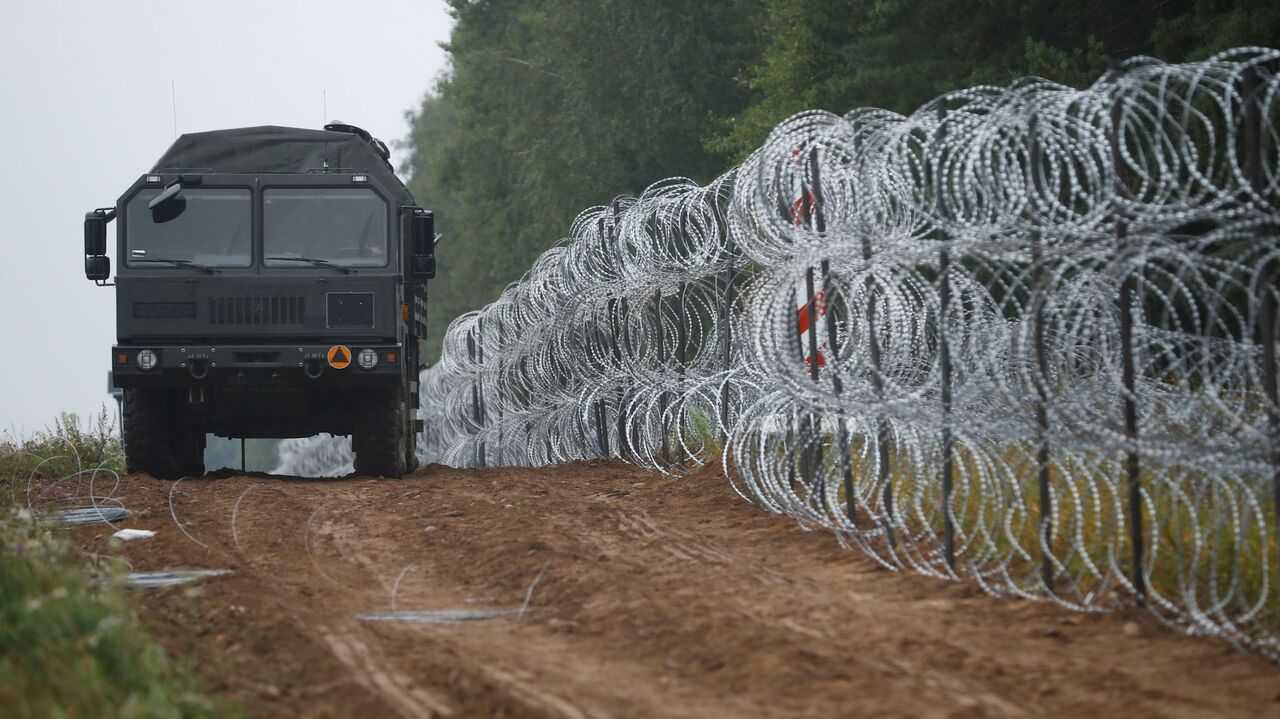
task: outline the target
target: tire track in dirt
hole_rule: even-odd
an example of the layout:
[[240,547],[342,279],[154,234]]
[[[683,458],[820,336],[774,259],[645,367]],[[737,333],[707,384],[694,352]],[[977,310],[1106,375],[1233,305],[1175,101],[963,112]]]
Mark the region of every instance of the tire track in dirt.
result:
[[[679,479],[656,477],[621,464],[580,463],[541,469],[426,470],[405,480],[303,480],[261,477],[187,480],[174,490],[174,512],[204,548],[184,538],[168,517],[170,483],[129,476],[121,491],[136,514],[130,526],[158,530],[156,539],[116,547],[140,570],[186,567],[230,567],[234,573],[196,588],[137,595],[143,618],[172,653],[192,657],[205,679],[261,716],[489,716],[528,717],[885,716],[1280,716],[1280,669],[1214,641],[1180,637],[1136,610],[1103,616],[1072,615],[1048,604],[991,599],[967,585],[886,572],[826,536],[744,504],[713,469]],[[518,609],[543,567],[525,616],[453,625],[414,625],[358,622],[359,614],[397,610]],[[109,532],[87,528],[80,533],[86,548],[104,549]]]
[[340,633],[322,625],[317,625],[315,629],[338,659],[351,670],[357,681],[392,704],[407,719],[418,717],[453,717],[454,711],[445,700],[419,686],[415,686],[405,677],[398,672],[385,669],[387,665],[372,653],[369,647],[359,637],[353,626]]

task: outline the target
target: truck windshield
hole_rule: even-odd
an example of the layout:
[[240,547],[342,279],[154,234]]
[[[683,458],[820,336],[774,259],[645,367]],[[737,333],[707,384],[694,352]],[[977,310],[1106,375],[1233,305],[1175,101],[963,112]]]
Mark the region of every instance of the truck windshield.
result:
[[176,218],[164,223],[155,222],[147,203],[162,191],[159,187],[149,187],[143,189],[128,202],[126,228],[126,261],[129,267],[171,269],[185,264],[207,267],[248,267],[251,263],[251,193],[249,189],[227,188],[187,188],[180,191],[186,207]]
[[380,267],[388,265],[388,232],[386,203],[369,188],[267,188],[263,195],[263,224],[264,266],[306,268],[324,262],[328,267]]

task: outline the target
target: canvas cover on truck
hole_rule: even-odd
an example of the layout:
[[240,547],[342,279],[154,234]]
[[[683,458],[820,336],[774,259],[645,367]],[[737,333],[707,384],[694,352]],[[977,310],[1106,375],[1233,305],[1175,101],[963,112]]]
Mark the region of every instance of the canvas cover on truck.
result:
[[389,164],[369,141],[355,133],[271,126],[261,126],[182,134],[155,164],[151,172],[182,170],[243,174],[319,172],[326,166],[332,170],[353,170],[371,175],[394,193],[398,204],[407,205],[416,204]]

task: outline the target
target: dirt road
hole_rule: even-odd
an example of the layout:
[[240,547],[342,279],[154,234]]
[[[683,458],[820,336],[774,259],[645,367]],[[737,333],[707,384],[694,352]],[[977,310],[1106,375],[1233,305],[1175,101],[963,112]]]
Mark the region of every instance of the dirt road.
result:
[[[209,684],[263,716],[711,717],[716,716],[1280,716],[1280,668],[1213,640],[1186,638],[1161,627],[1139,611],[1088,617],[1038,603],[990,598],[967,586],[883,571],[822,532],[807,532],[787,518],[767,515],[739,499],[713,469],[680,480],[656,477],[620,464],[582,463],[542,469],[455,470],[433,467],[400,481],[353,479],[329,481],[252,477],[165,482],[130,476],[118,493],[137,514],[124,525],[156,530],[159,536],[119,547],[137,569],[218,568],[234,571],[196,586],[138,594],[138,607],[162,643],[174,654],[191,657]],[[361,621],[356,616],[391,611],[510,610],[492,619],[431,625]],[[83,544],[100,551],[107,546],[108,528],[81,529]],[[171,506],[190,538],[170,518]]]

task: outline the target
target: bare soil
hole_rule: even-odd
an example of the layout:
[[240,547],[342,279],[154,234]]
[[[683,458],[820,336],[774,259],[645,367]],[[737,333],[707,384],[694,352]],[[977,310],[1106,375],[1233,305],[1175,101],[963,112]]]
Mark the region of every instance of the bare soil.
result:
[[[85,549],[122,553],[137,569],[226,568],[234,573],[184,588],[138,593],[135,601],[150,629],[171,653],[189,659],[210,686],[263,717],[470,716],[542,717],[899,716],[1280,717],[1280,667],[1214,640],[1183,637],[1137,610],[1101,615],[1076,615],[1046,603],[990,598],[969,585],[882,570],[822,532],[807,531],[788,518],[769,515],[738,498],[714,468],[683,478],[662,478],[619,463],[596,462],[535,469],[454,470],[433,465],[404,480],[311,480],[260,476],[166,482],[129,476],[119,492],[136,515],[123,525],[156,530],[158,537],[109,548],[110,528],[81,529]],[[358,615],[390,611],[519,610],[526,612],[479,621],[432,625],[360,621]]]

